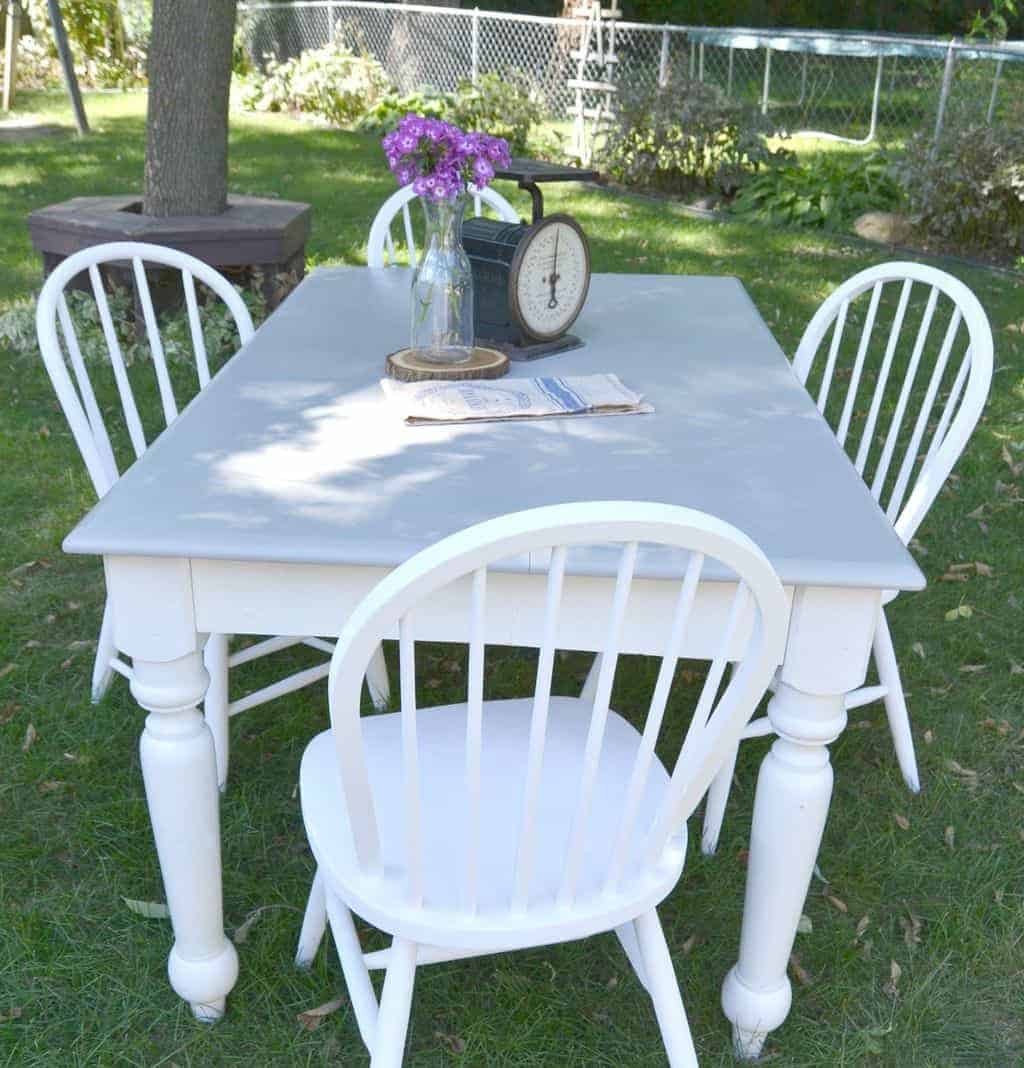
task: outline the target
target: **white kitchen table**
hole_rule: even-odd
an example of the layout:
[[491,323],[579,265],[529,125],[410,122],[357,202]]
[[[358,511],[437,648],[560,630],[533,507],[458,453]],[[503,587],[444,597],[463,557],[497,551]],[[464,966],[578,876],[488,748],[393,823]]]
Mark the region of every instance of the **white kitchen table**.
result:
[[[827,747],[845,727],[844,695],[863,684],[882,591],[920,589],[924,578],[821,418],[739,281],[725,277],[596,275],[577,327],[584,348],[534,363],[513,363],[513,376],[614,372],[656,406],[654,415],[407,428],[387,409],[378,383],[385,355],[407,341],[408,271],[336,268],[314,271],[68,537],[66,551],[103,555],[118,647],[133,660],[132,693],[148,714],[140,743],[145,786],[175,937],[169,960],[170,983],[201,1017],[217,1017],[238,975],[236,951],[223,930],[218,795],[212,739],[198,710],[208,682],[201,653],[205,634],[337,635],[355,604],[389,570],[438,538],[498,514],[559,502],[595,499],[661,501],[705,510],[739,526],[764,549],[791,596],[790,632],[778,689],[767,710],[778,737],[761,765],[753,817],[740,958],[725,980],[723,1002],[740,1053],[754,1057],[791,1007],[787,964],[826,820],[833,778]],[[543,605],[543,561],[521,560],[489,583],[487,641],[513,645],[536,639]],[[680,570],[679,561],[641,551],[623,652],[661,655]],[[566,605],[599,605],[614,582],[614,556],[570,555]],[[458,590],[417,617],[419,636],[438,641],[466,640]],[[596,650],[603,640],[603,612],[577,609],[560,624],[559,648]],[[711,575],[701,588],[695,618],[719,624],[730,596],[729,575]],[[702,626],[696,625],[683,655],[711,656]]]

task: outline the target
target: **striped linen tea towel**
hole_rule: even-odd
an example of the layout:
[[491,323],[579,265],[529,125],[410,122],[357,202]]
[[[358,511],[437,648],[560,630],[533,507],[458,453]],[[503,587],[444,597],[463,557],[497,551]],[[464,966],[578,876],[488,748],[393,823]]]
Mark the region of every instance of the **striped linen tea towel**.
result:
[[400,383],[390,379],[381,380],[381,385],[386,397],[409,425],[439,425],[471,422],[553,418],[571,416],[619,415],[653,412],[653,406],[623,384],[616,375],[608,373],[579,376],[442,381],[436,380],[414,383]]

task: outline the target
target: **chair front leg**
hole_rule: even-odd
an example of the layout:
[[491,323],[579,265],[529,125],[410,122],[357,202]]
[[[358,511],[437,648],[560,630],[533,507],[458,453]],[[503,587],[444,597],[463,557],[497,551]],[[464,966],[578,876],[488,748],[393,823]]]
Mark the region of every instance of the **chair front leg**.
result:
[[909,789],[914,793],[919,793],[921,788],[909,716],[896,657],[885,613],[883,608],[879,613],[879,619],[873,642],[873,651],[880,681],[886,692],[883,699],[897,757],[903,777]]
[[375,1055],[378,1027],[378,1006],[359,940],[351,913],[345,904],[325,885],[326,912],[329,918],[332,933],[340,958],[348,992],[362,1039],[371,1055]]
[[724,813],[730,792],[739,750],[738,744],[722,765],[712,782],[705,801],[705,812],[701,847],[704,854],[710,856],[716,852],[724,817]]
[[391,956],[384,983],[370,1068],[400,1068],[403,1058],[411,1006],[417,955],[417,944],[406,939],[394,938],[390,950]]
[[651,995],[669,1062],[670,1068],[698,1068],[698,1061],[672,961],[656,911],[652,909],[635,920],[634,925],[642,955],[648,990]]
[[372,702],[378,711],[384,711],[390,704],[390,688],[387,668],[382,645],[378,645],[367,669],[366,678],[367,685]]
[[296,955],[296,966],[306,969],[310,967],[318,951],[325,931],[327,919],[326,906],[326,898],[322,873],[317,869],[311,888],[304,915]]
[[218,786],[221,793],[226,790],[229,760],[229,689],[228,636],[220,634],[210,634],[206,642],[203,655],[205,668],[211,678],[204,702],[204,718],[213,738],[216,761]]
[[118,651],[115,644],[112,612],[109,597],[105,603],[92,676],[91,697],[93,704],[98,703],[106,693],[115,672],[110,663],[117,655]]

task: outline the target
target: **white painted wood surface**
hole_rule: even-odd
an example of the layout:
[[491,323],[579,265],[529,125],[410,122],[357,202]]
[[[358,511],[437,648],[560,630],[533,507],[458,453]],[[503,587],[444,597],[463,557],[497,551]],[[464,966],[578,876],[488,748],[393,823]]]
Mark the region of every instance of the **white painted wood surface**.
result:
[[[388,419],[377,384],[384,354],[401,344],[409,274],[401,270],[330,269],[310,276],[65,541],[67,550],[105,555],[117,644],[175,691],[201,689],[188,659],[206,632],[337,636],[360,600],[386,573],[438,539],[511,510],[586,500],[658,501],[706,510],[747,531],[780,574],[792,604],[781,686],[768,714],[785,725],[787,751],[765,760],[758,795],[743,938],[724,1002],[741,1052],[752,1056],[789,1010],[787,964],[828,808],[832,779],[827,746],[843,730],[845,695],[863,684],[882,590],[921,587],[923,578],[735,278],[597,275],[578,326],[585,348],[514,369],[512,376],[613,371],[650,397],[657,410],[648,416],[441,428],[408,428]],[[535,552],[488,570],[482,639],[490,643],[535,641],[543,626],[550,553]],[[628,611],[620,637],[621,651],[662,655],[687,554],[678,548],[641,545],[637,554]],[[206,913],[219,902],[220,871],[203,857],[158,845],[166,878],[211,889],[172,901],[179,960],[183,938],[196,975],[222,952]],[[567,559],[564,596],[585,608],[560,615],[555,646],[599,651],[607,638],[593,605],[611,602],[619,561],[616,553],[578,548]],[[149,775],[151,804],[178,799],[177,824],[168,803],[167,841],[217,838],[216,789],[197,784],[186,807],[168,760]],[[737,576],[708,559],[698,588],[683,655],[714,657],[713,633],[724,624]],[[455,595],[432,597],[415,615],[418,637],[467,641],[472,579]],[[225,971],[209,966],[217,1004],[232,988]],[[182,742],[187,765],[205,758]],[[174,980],[186,999],[194,989]],[[631,933],[619,936],[638,953]]]
[[[700,512],[656,504],[599,502],[556,506],[503,516],[447,538],[394,570],[355,609],[337,642],[330,677],[331,728],[314,738],[304,754],[300,780],[304,822],[318,866],[297,957],[308,963],[324,896],[361,1030],[376,1068],[401,1065],[416,963],[537,946],[618,930],[652,997],[671,1066],[697,1065],[676,978],[655,909],[682,875],[688,819],[723,759],[728,756],[783,656],[789,612],[784,590],[765,556],[742,532]],[[540,652],[532,700],[483,701],[483,633],[489,567],[504,558],[551,548],[543,617],[529,642]],[[640,542],[669,544],[688,555],[663,632],[661,668],[642,732],[608,706]],[[551,696],[552,668],[560,615],[580,613],[564,584],[566,562],[576,547],[614,542],[619,566],[601,609],[603,666],[593,702]],[[683,740],[667,767],[654,751],[706,558],[716,558],[737,576],[729,611],[714,641],[715,653]],[[467,703],[453,706],[417,709],[414,684],[415,642],[421,609],[460,577],[471,584],[462,606],[470,641]],[[381,634],[399,630],[402,686],[401,712],[362,718],[359,709],[361,679]],[[350,909],[393,936],[380,1010],[373,1004],[365,960],[348,915]],[[753,620],[739,649],[735,636],[748,610]],[[726,687],[720,685],[729,658],[735,668]]]
[[[961,281],[935,268],[915,263],[892,262],[861,271],[838,287],[824,302],[808,324],[793,361],[796,378],[813,389],[816,405],[824,416],[834,412],[835,434],[903,542],[909,543],[970,439],[988,398],[993,372],[993,340],[990,325],[980,301]],[[901,773],[911,792],[921,791],[908,710],[884,606],[879,611],[872,652],[881,685],[859,688],[846,695],[847,710],[883,700]],[[711,791],[713,800],[706,811],[702,845],[706,854],[716,851],[732,774],[730,769]],[[897,299],[887,329],[879,329],[879,310],[885,289]],[[850,310],[865,312],[859,336],[843,338]],[[915,289],[926,299],[916,328],[907,320]],[[867,356],[873,345],[880,357],[877,375],[870,379],[864,374]],[[749,725],[745,738],[767,734],[772,724],[757,719]],[[851,361],[841,361],[844,342],[854,342]],[[863,424],[854,425],[855,410],[867,412]],[[838,408],[828,403],[833,393],[843,400]],[[883,606],[896,597],[894,590],[885,592]],[[914,393],[915,384],[924,387],[921,396]],[[836,375],[841,365],[849,377]]]

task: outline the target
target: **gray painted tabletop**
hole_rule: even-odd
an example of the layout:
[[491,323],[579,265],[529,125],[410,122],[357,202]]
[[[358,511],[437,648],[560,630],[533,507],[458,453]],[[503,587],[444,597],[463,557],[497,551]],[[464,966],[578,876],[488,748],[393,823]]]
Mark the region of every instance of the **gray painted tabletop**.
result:
[[[408,343],[408,271],[328,267],[309,276],[64,541],[66,551],[77,553],[394,566],[437,539],[485,518],[534,506],[589,499],[658,501],[703,509],[737,525],[760,545],[787,584],[919,589],[925,580],[803,389],[739,280],[727,277],[596,275],[575,331],[586,341],[583,349],[512,367],[514,377],[614,372],[655,406],[654,414],[435,427],[404,426],[386,404],[379,383],[386,354]],[[678,562],[650,553],[638,561],[639,575],[678,574]],[[614,559],[600,555],[576,569],[614,573]]]

